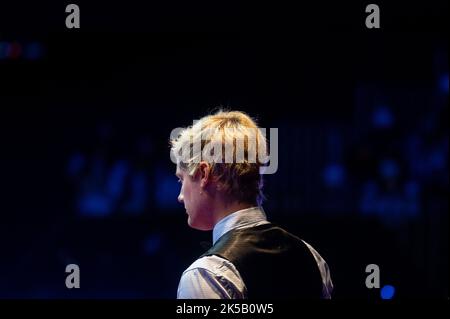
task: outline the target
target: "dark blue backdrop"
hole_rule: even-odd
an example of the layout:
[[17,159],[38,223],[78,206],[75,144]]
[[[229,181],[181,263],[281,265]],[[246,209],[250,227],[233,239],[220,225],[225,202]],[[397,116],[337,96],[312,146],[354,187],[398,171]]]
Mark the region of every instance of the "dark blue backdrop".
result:
[[[169,154],[169,134],[173,128],[187,125],[218,106],[245,111],[257,118],[262,127],[279,129],[279,171],[265,178],[265,209],[269,218],[313,244],[329,262],[337,298],[380,299],[380,291],[365,288],[365,266],[374,263],[380,265],[382,286],[390,285],[395,288],[395,297],[446,297],[448,293],[448,51],[446,38],[434,34],[384,34],[328,33],[309,35],[292,33],[256,35],[251,33],[135,34],[82,33],[0,38],[0,129],[1,135],[0,188],[0,298],[174,298],[180,274],[202,251],[199,241],[209,239],[210,234],[188,229],[183,208],[175,201],[179,190]],[[68,290],[65,286],[65,265],[78,263],[81,273],[81,290]]]

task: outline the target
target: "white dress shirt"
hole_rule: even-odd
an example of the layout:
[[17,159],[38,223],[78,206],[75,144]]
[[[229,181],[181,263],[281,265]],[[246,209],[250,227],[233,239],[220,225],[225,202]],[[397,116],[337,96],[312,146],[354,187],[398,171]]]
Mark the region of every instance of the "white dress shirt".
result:
[[[247,295],[246,287],[236,267],[229,261],[216,255],[200,257],[184,271],[181,277],[177,293],[177,299],[245,299]],[[241,229],[249,227],[253,227],[269,223],[263,210],[261,207],[253,207],[235,212],[225,217],[216,224],[213,230],[213,246],[219,238],[227,232],[233,229]],[[316,260],[322,276],[324,297],[329,299],[333,287],[330,276],[328,266],[321,256],[310,245],[305,242]]]

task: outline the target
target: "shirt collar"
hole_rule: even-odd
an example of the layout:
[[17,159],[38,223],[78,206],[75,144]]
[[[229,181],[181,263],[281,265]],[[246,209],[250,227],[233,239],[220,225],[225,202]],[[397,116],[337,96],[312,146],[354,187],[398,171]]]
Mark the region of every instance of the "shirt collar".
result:
[[222,219],[214,226],[213,231],[213,244],[215,244],[218,239],[227,232],[233,229],[244,227],[249,227],[254,224],[267,220],[265,213],[262,207],[255,206],[253,207],[237,211],[228,215]]

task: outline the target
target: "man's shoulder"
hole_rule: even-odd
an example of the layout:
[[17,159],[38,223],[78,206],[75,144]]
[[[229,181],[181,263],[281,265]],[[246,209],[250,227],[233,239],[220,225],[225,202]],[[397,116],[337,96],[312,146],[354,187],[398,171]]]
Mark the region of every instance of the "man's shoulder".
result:
[[198,271],[206,271],[214,275],[219,276],[232,272],[238,274],[235,266],[228,260],[216,255],[211,255],[207,256],[203,256],[194,261],[183,273],[184,274],[188,272],[197,270]]
[[181,277],[178,289],[178,298],[188,299],[193,298],[201,298],[240,299],[245,297],[246,291],[245,285],[240,275],[232,263],[218,256],[206,256],[198,259],[191,264],[183,273]]

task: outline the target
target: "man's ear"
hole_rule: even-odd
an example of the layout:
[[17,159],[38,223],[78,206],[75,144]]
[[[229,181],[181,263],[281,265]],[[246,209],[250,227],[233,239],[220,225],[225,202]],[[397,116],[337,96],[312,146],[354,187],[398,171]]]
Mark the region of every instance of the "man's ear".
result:
[[208,183],[209,183],[210,179],[210,174],[211,168],[209,164],[207,162],[203,161],[199,163],[198,170],[199,175],[200,179],[200,187],[205,188]]

